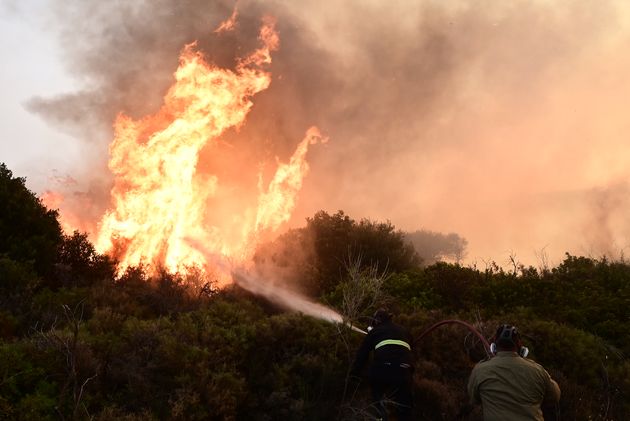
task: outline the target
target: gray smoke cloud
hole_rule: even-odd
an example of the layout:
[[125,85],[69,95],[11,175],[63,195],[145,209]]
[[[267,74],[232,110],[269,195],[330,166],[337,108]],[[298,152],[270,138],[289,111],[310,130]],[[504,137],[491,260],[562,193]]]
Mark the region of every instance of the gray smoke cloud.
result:
[[583,245],[588,239],[597,237],[597,252],[608,252],[611,243],[624,243],[628,223],[616,220],[606,225],[613,237],[585,235],[583,228],[602,213],[590,204],[589,194],[575,195],[570,192],[606,189],[615,180],[630,177],[630,155],[618,152],[628,128],[623,113],[630,60],[617,53],[628,46],[628,6],[618,1],[424,1],[349,0],[344,2],[239,0],[236,31],[219,35],[212,31],[233,12],[234,1],[154,0],[132,2],[54,2],[58,37],[69,67],[84,83],[78,90],[56,98],[35,98],[30,103],[31,110],[91,143],[99,153],[89,167],[104,168],[113,119],[120,111],[137,118],[157,110],[170,83],[183,45],[195,41],[215,64],[231,68],[237,56],[254,48],[261,17],[265,14],[276,16],[281,43],[270,68],[274,78],[269,89],[257,96],[248,120],[240,130],[226,133],[223,140],[233,146],[233,160],[215,160],[210,152],[202,154],[200,166],[221,175],[245,171],[261,160],[286,159],[309,125],[317,125],[332,141],[308,153],[311,166],[292,223],[297,225],[318,210],[344,210],[355,218],[388,219],[404,230],[426,229],[458,233],[469,241],[468,259],[491,258],[499,260],[515,251],[527,262],[543,247],[554,258]]

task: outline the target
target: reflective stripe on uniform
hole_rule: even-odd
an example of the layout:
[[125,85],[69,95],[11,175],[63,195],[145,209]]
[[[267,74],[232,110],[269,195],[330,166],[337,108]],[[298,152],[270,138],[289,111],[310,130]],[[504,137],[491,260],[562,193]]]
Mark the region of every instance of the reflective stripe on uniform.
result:
[[397,340],[389,339],[388,340],[384,340],[380,342],[376,345],[374,349],[378,349],[380,347],[387,345],[397,345],[405,347],[410,350],[412,350],[411,349],[410,345],[406,342],[401,340]]

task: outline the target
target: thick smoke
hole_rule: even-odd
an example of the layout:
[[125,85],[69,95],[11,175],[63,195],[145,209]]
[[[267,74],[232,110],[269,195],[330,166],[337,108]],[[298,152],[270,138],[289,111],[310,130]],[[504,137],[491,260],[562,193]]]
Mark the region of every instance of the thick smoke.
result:
[[311,170],[301,195],[292,224],[297,225],[318,210],[344,210],[355,218],[389,219],[398,227],[410,231],[423,227],[437,231],[456,232],[469,241],[468,260],[493,258],[501,264],[512,252],[528,264],[542,248],[556,261],[564,251],[579,252],[587,245],[595,255],[627,246],[628,222],[622,218],[601,218],[612,209],[628,208],[627,190],[623,200],[592,202],[629,178],[630,156],[625,145],[629,127],[625,114],[630,60],[624,54],[629,42],[628,9],[624,2],[611,0],[571,1],[401,1],[351,0],[343,2],[239,0],[236,31],[216,35],[213,30],[232,13],[234,1],[154,0],[133,2],[55,2],[60,41],[70,69],[82,78],[83,86],[63,97],[33,99],[31,109],[94,144],[95,155],[77,170],[88,182],[87,168],[105,168],[107,144],[111,138],[111,122],[120,110],[136,118],[157,110],[173,75],[182,46],[194,40],[219,66],[233,66],[235,58],[254,48],[261,15],[270,14],[277,18],[281,44],[270,69],[274,77],[271,87],[256,97],[254,107],[244,127],[224,135],[225,148],[234,159],[214,159],[210,151],[202,156],[199,166],[221,176],[256,170],[259,162],[287,158],[307,127],[317,124],[332,142],[310,154]]

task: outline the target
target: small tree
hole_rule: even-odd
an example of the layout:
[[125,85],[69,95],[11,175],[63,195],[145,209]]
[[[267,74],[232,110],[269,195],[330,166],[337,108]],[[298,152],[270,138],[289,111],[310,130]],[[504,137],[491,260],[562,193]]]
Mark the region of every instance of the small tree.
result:
[[114,278],[115,270],[115,262],[105,255],[98,254],[93,246],[88,239],[87,234],[76,231],[71,235],[64,235],[59,245],[55,275],[57,286],[73,287],[72,286],[78,287],[89,286],[95,282]]
[[419,255],[427,264],[431,264],[441,260],[448,260],[458,263],[466,256],[466,248],[468,244],[467,240],[454,233],[444,234],[427,230],[417,230],[417,231],[406,233],[405,236],[408,241],[412,243],[416,251]]

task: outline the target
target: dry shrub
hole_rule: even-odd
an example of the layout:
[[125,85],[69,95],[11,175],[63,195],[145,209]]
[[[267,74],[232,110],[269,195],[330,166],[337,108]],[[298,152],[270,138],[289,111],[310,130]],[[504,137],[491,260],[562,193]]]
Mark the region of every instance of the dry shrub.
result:
[[113,420],[124,421],[153,421],[158,419],[154,417],[146,410],[140,413],[129,413],[114,406],[107,406],[97,415],[92,419],[95,421],[109,421]]
[[415,402],[417,406],[416,412],[420,414],[427,419],[438,420],[454,420],[460,411],[460,397],[447,385],[435,380],[414,378],[414,386]]

